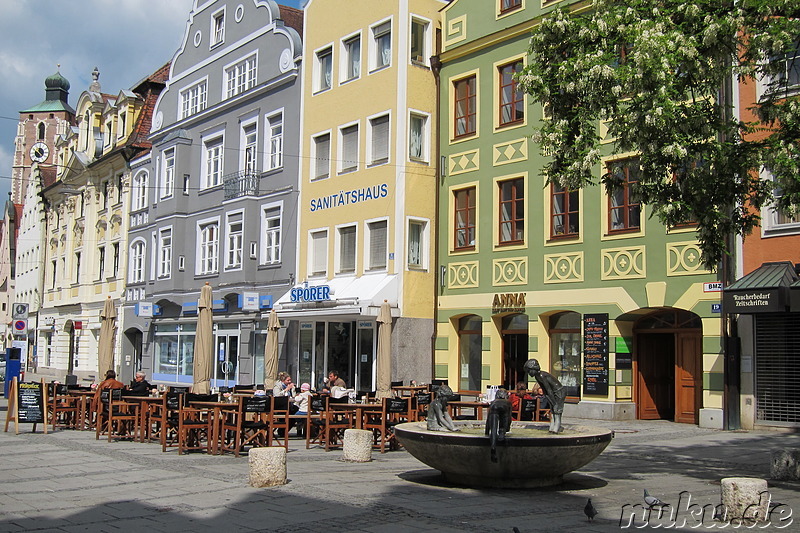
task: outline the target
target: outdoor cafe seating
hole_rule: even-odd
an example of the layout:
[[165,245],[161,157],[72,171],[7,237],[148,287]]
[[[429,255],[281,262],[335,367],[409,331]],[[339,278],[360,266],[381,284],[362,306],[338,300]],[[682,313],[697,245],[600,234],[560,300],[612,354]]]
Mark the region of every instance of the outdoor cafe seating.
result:
[[366,413],[365,418],[364,429],[373,431],[373,444],[381,453],[385,453],[388,449],[396,449],[399,445],[394,434],[394,427],[398,424],[414,420],[414,413],[412,397],[388,397],[381,400],[381,410],[377,412],[370,412]]
[[80,402],[81,398],[77,396],[70,395],[69,390],[66,384],[49,383],[48,386],[48,398],[50,399],[48,407],[48,420],[52,421],[53,431],[58,427],[77,429],[79,425],[79,415],[81,408]]
[[237,405],[235,409],[226,411],[221,421],[221,433],[220,452],[232,451],[237,458],[247,446],[266,446],[269,441],[269,419],[271,403],[271,398],[264,396],[241,397],[237,398]]
[[122,438],[134,439],[139,428],[138,424],[140,415],[139,411],[140,405],[125,401],[122,395],[122,389],[106,389],[101,391],[96,417],[96,437],[98,441],[101,435],[106,435],[109,442],[113,439]]
[[214,412],[213,408],[193,405],[193,403],[214,402],[218,400],[218,396],[214,394],[200,394],[186,393],[183,404],[179,408],[178,427],[178,450],[179,454],[195,450],[203,450],[208,453],[212,453]]

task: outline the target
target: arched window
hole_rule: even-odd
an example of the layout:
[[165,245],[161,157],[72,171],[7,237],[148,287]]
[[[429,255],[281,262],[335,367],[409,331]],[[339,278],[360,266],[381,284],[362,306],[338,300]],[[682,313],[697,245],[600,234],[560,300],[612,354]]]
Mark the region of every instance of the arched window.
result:
[[40,122],[38,125],[37,130],[37,139],[41,141],[45,139],[45,131],[46,127],[44,122]]
[[129,263],[129,283],[140,283],[144,281],[145,243],[143,240],[137,240],[131,244],[130,248]]
[[147,206],[147,197],[149,176],[147,170],[142,170],[136,173],[132,181],[132,187],[131,210],[134,211],[146,208]]
[[581,317],[579,313],[573,312],[561,312],[550,317],[549,330],[551,351],[551,372],[562,384],[567,390],[567,397],[576,399],[580,398],[581,376]]
[[459,390],[477,392],[481,391],[482,365],[482,321],[480,316],[470,315],[460,318],[458,328],[460,369]]

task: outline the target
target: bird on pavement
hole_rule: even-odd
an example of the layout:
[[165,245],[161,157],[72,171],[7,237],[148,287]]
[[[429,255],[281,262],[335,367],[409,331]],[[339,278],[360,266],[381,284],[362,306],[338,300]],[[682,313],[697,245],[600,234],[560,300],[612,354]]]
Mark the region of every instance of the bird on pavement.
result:
[[591,498],[589,498],[587,503],[585,507],[584,508],[584,512],[588,518],[590,522],[592,521],[594,517],[598,514],[598,511],[593,506]]
[[650,495],[646,489],[644,489],[644,500],[646,505],[650,508],[657,506],[669,506],[669,504],[664,502],[658,498]]

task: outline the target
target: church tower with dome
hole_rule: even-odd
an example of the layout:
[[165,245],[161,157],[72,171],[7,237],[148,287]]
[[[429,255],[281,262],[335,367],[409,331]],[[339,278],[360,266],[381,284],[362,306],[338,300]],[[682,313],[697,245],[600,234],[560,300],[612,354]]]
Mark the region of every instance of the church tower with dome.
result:
[[57,136],[66,134],[75,121],[75,111],[68,103],[70,84],[58,71],[45,79],[45,100],[34,106],[21,111],[15,143],[15,151],[12,174],[11,200],[16,206],[23,203],[33,164],[38,163],[41,168],[56,168],[54,144]]

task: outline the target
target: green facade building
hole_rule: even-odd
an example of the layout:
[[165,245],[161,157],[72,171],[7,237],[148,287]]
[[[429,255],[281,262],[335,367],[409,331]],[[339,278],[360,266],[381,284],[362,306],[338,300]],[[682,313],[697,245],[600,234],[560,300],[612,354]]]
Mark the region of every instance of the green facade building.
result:
[[544,13],[557,3],[538,0],[455,0],[442,10],[439,146],[442,165],[439,194],[438,251],[441,278],[437,305],[434,374],[463,395],[478,395],[491,385],[513,386],[529,379],[521,369],[527,358],[538,358],[543,369],[557,376],[568,389],[567,416],[612,419],[663,419],[723,428],[723,358],[721,350],[720,288],[717,275],[704,269],[693,225],[666,229],[633,195],[638,171],[636,154],[610,156],[612,139],[607,140],[608,155],[596,169],[598,179],[606,167],[621,174],[625,185],[609,196],[601,186],[571,192],[548,184],[540,172],[545,160],[530,135],[545,117],[542,105],[517,92],[513,76],[526,64],[529,35]]

